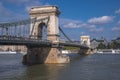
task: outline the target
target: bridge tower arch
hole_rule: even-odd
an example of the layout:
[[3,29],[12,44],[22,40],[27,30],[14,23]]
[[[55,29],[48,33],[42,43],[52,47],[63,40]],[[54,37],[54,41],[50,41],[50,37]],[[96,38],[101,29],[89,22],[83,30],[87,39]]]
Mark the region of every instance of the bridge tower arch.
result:
[[[60,13],[57,7],[55,6],[43,6],[41,7],[37,7],[31,8],[29,14],[30,12],[30,15],[31,19],[36,18],[36,21],[35,23],[36,24],[31,24],[30,31],[30,35],[34,37],[35,36],[39,36],[39,34],[37,34],[38,32],[39,27],[40,29],[39,25],[43,23],[46,27],[47,25],[47,39],[53,42],[59,41],[59,29],[58,25],[59,25],[58,21],[58,17]],[[37,21],[37,20],[44,19],[42,18],[47,18],[47,19],[39,21]],[[35,37],[38,38],[40,37]],[[40,33],[40,30],[39,31]]]
[[46,24],[42,22],[42,23],[39,24],[38,27],[36,34],[35,32],[33,36],[38,39],[42,39],[46,40],[47,38],[47,25],[44,25]]
[[80,39],[81,45],[88,47],[89,47],[89,48],[81,48],[79,52],[79,53],[83,55],[88,54],[92,54],[93,53],[93,49],[90,48],[90,44],[90,36],[81,36]]
[[90,47],[90,36],[82,36],[80,37],[81,45],[85,46]]
[[[27,54],[23,60],[23,62],[30,64],[39,63],[68,63],[69,61],[69,57],[67,56],[62,56],[59,45],[59,28],[58,17],[60,13],[57,7],[55,6],[44,6],[40,7],[37,7],[31,8],[29,14],[30,12],[30,18],[33,19],[35,18],[36,22],[31,24],[30,29],[30,34],[31,38],[42,39],[42,33],[43,35],[42,29],[45,25],[47,29],[47,40],[51,41],[53,45],[54,44],[58,46],[46,47],[39,47],[31,46],[27,46],[28,49]],[[43,19],[45,20],[42,20]]]

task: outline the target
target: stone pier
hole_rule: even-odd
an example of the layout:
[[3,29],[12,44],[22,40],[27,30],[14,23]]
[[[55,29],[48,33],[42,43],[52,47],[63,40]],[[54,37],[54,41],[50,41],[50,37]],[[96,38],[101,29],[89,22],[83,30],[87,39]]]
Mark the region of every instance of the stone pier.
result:
[[79,54],[84,55],[94,54],[92,53],[94,52],[93,49],[80,49],[79,52]]
[[[35,7],[30,9],[30,15],[31,19],[34,18],[36,18],[36,20],[44,18],[49,17],[49,19],[40,21],[38,21],[34,24],[31,24],[30,31],[31,33],[29,34],[33,37],[30,38],[42,39],[43,38],[43,34],[42,30],[44,26],[45,27],[47,32],[47,40],[49,40],[54,44],[55,42],[57,46],[57,44],[59,45],[59,30],[58,17],[60,13],[57,7],[55,6],[44,6],[42,7]],[[27,55],[24,56],[23,61],[25,63],[31,64],[38,63],[67,63],[69,62],[69,58],[68,56],[64,56],[61,54],[60,47],[58,46],[56,47],[37,47],[27,46]]]

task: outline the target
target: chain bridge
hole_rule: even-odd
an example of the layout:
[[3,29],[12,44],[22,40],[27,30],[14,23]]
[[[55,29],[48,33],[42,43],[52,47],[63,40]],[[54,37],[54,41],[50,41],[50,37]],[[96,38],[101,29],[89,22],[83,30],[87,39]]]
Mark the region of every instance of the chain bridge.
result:
[[[60,12],[56,6],[44,6],[40,7],[35,7],[31,8],[29,13],[31,18],[17,21],[13,21],[9,22],[0,23],[0,45],[25,45],[27,48],[27,53],[23,58],[23,62],[26,63],[30,64],[39,63],[68,63],[69,61],[69,57],[61,54],[61,48],[64,46],[68,46],[79,47],[80,49],[80,53],[85,54],[91,54],[92,50],[91,52],[90,46],[84,45],[83,45],[80,43],[76,43],[73,41],[67,36],[59,25],[59,21],[58,17],[60,13]],[[62,33],[67,40],[68,41],[64,41],[60,39],[60,33]]]

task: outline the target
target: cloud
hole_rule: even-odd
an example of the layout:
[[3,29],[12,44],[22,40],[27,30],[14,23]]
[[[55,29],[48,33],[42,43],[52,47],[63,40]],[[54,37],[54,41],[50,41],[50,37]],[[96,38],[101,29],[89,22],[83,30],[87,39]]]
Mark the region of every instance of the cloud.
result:
[[115,27],[112,28],[112,31],[120,31],[120,21],[118,21]]
[[103,16],[101,17],[95,17],[88,20],[88,23],[92,24],[96,24],[94,25],[99,24],[105,24],[110,22],[113,21],[114,17],[115,16]]
[[120,21],[118,21],[115,27],[112,28],[112,31],[120,31]]
[[113,26],[112,31],[120,31],[120,27],[114,27]]
[[72,22],[70,22],[64,25],[63,26],[63,27],[68,28],[81,28],[87,24],[76,23]]
[[23,7],[24,5],[25,9],[24,7],[25,11],[29,11],[29,10],[31,7],[40,6],[44,4],[40,1],[42,0],[5,0],[8,2],[16,6],[18,6]]
[[119,9],[115,11],[116,14],[120,14],[120,7]]
[[61,22],[62,27],[67,28],[87,28],[88,29],[97,27],[94,25],[90,25],[92,24],[85,23],[79,20],[75,20],[67,19],[60,19],[60,24]]
[[74,20],[62,18],[61,20],[60,18],[60,23],[62,27],[67,28],[80,28],[82,26],[78,25],[82,23],[82,22],[78,20]]
[[120,21],[118,21],[118,24],[120,24]]
[[103,28],[93,28],[89,30],[91,32],[98,33],[103,31]]

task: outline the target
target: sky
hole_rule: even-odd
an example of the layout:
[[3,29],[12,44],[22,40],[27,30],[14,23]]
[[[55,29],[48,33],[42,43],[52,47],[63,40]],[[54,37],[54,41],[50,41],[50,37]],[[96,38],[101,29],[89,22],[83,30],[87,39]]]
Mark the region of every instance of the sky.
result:
[[32,7],[39,6],[52,5],[56,5],[59,9],[61,13],[59,17],[59,24],[60,26],[67,35],[73,40],[80,40],[80,36],[83,35],[88,35],[92,38],[91,39],[95,38],[98,39],[105,38],[108,40],[112,40],[118,37],[120,37],[120,0],[0,0],[0,22],[20,20],[20,19],[24,19],[29,17],[29,9]]

